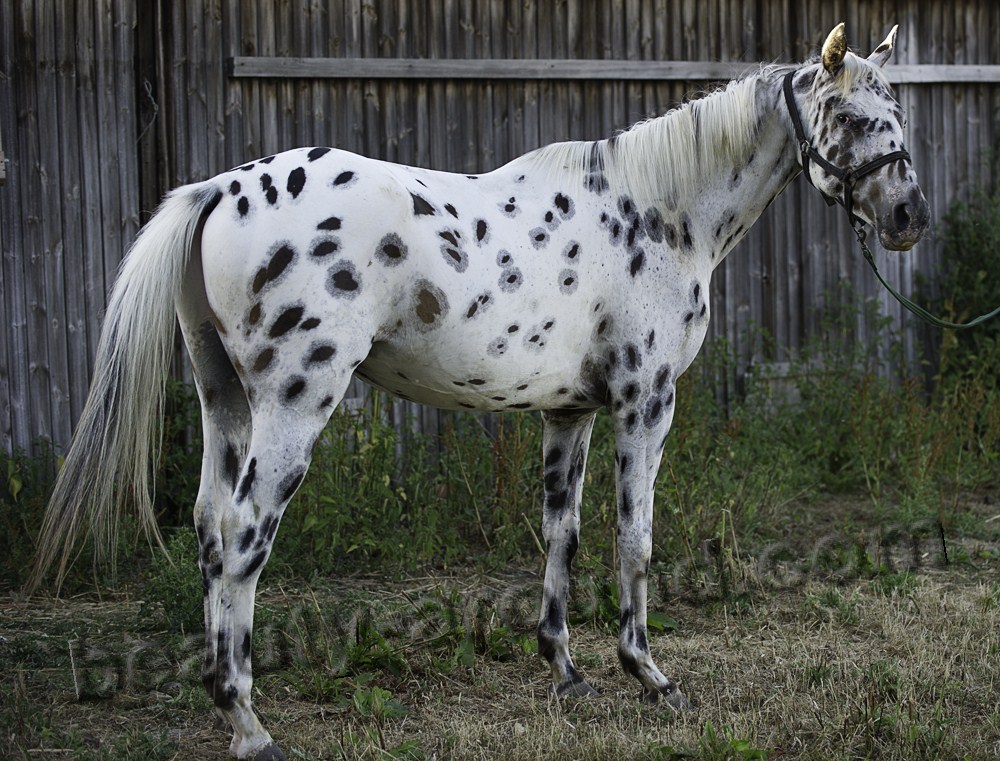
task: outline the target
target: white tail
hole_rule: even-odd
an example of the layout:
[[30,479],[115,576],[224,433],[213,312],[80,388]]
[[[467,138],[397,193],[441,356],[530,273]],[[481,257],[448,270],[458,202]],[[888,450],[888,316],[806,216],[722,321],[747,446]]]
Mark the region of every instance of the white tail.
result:
[[166,378],[173,352],[175,328],[175,305],[186,271],[194,237],[201,222],[218,202],[222,192],[212,183],[183,187],[172,192],[142,231],[122,263],[105,315],[90,392],[46,511],[26,591],[35,591],[53,565],[57,563],[56,587],[61,585],[75,552],[82,532],[89,527],[97,563],[115,556],[123,517],[130,508],[145,533],[162,546],[154,515],[150,482],[159,451]]

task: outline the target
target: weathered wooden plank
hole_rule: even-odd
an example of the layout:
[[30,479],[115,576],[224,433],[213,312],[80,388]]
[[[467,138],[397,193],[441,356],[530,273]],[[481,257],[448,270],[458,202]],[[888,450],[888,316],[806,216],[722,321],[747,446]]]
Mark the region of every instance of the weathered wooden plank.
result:
[[[630,81],[662,80],[701,81],[727,80],[756,70],[759,65],[734,62],[548,59],[409,59],[293,58],[237,56],[226,60],[227,73],[233,77],[262,78],[403,79],[476,79]],[[890,65],[884,71],[892,84],[922,84],[951,82],[986,83],[1000,82],[1000,65]]]
[[533,59],[496,59],[486,60],[445,58],[433,59],[296,58],[237,56],[226,61],[227,74],[234,77],[266,78],[401,79],[504,79],[527,80],[565,79],[574,80],[707,80],[728,79],[746,69],[728,63],[669,61],[654,62],[617,60]]
[[[50,383],[53,409],[53,440],[68,444],[72,426],[82,411],[90,375],[88,345],[89,330],[99,327],[87,317],[102,311],[104,303],[103,256],[100,192],[102,165],[98,141],[96,76],[97,52],[94,41],[102,36],[96,30],[107,18],[94,18],[94,3],[102,0],[86,0],[66,9],[67,16],[61,20],[59,35],[60,76],[57,85],[57,102],[60,115],[59,145],[62,230],[54,258],[61,279],[50,293],[50,324],[55,321],[50,347],[52,354]],[[75,276],[67,283],[66,275],[75,271]],[[97,302],[98,308],[91,311],[90,302]]]
[[[24,385],[18,380],[24,365],[24,329],[16,322],[24,310],[21,278],[17,272],[21,267],[20,245],[22,241],[21,218],[17,211],[20,183],[16,172],[12,169],[9,182],[0,188],[0,318],[5,329],[5,339],[0,346],[0,446],[6,452],[12,452],[25,426],[24,416],[13,405],[19,387]],[[8,22],[0,25],[0,80],[6,84],[0,88],[0,133],[7,135],[11,158],[16,161],[18,155],[18,133],[14,116],[19,110],[17,105],[20,80],[13,77],[15,64],[14,30],[16,14],[11,6],[12,0],[0,0],[0,14]]]
[[[30,414],[41,435],[52,438],[52,406],[53,394],[50,388],[52,357],[50,345],[50,303],[52,299],[50,288],[62,273],[57,260],[61,237],[60,188],[58,135],[54,144],[42,144],[49,125],[59,124],[58,100],[59,90],[58,16],[66,13],[66,7],[58,7],[54,4],[39,4],[34,17],[35,52],[37,69],[35,111],[37,118],[34,138],[37,148],[32,169],[38,177],[36,206],[32,207],[37,215],[37,234],[26,272],[28,285],[28,322],[30,359],[28,366],[30,384],[28,392]],[[53,303],[53,310],[60,308]]]

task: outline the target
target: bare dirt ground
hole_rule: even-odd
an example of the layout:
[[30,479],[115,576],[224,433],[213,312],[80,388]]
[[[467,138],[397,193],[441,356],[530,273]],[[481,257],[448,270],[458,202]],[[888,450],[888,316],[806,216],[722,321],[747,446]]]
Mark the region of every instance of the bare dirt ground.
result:
[[[691,566],[653,567],[650,644],[654,657],[698,705],[682,713],[639,703],[637,685],[617,665],[612,589],[600,567],[583,562],[576,588],[570,643],[581,670],[602,693],[599,698],[555,700],[548,695],[548,670],[532,644],[540,579],[535,568],[488,575],[465,569],[418,578],[319,581],[295,589],[262,582],[254,640],[255,706],[289,758],[720,759],[990,759],[1000,757],[1000,547],[983,539],[948,538],[946,565],[931,536],[900,530],[867,533],[868,553],[882,569],[866,567],[856,538],[816,532],[811,547],[779,542],[731,562],[724,595],[710,561],[695,574]],[[109,599],[25,600],[9,594],[0,604],[0,745],[4,759],[225,759],[229,740],[213,728],[210,706],[200,687],[200,634],[167,629],[159,612],[131,590]],[[983,505],[982,521],[999,511]]]

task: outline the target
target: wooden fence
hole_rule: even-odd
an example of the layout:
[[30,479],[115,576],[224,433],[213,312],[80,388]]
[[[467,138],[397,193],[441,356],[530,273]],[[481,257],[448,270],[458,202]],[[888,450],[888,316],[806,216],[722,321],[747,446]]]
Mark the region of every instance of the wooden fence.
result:
[[[879,43],[894,22],[901,26],[891,75],[909,116],[910,150],[936,219],[980,181],[986,153],[996,144],[1000,48],[1000,5],[992,0],[596,0],[86,0],[0,0],[0,137],[9,162],[0,194],[0,310],[5,336],[0,353],[0,439],[6,452],[43,436],[65,446],[85,398],[106,294],[123,251],[166,189],[218,173],[247,159],[302,145],[333,145],[383,159],[460,172],[485,171],[549,141],[600,138],[668,108],[755,62],[802,60],[837,22],[846,21],[851,43],[864,51]],[[904,355],[913,358],[927,339],[878,288],[861,261],[842,213],[828,209],[815,192],[798,183],[777,200],[712,280],[713,336],[728,337],[744,370],[751,362],[780,361],[820,330],[819,308],[844,280],[894,320],[904,320]],[[877,252],[880,269],[905,292],[912,291],[917,272],[933,273],[940,253],[933,238],[905,257]],[[398,402],[395,415],[414,414],[424,430],[435,431],[440,413]],[[771,331],[778,349],[763,349],[744,337],[750,324]],[[726,393],[738,382],[738,373],[722,382]],[[856,336],[863,341],[868,327],[859,321]]]

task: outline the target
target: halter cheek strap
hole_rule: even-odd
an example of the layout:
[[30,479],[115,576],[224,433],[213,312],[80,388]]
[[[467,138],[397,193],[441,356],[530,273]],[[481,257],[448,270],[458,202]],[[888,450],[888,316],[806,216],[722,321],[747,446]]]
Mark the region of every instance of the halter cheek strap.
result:
[[846,210],[852,225],[862,224],[862,220],[855,215],[853,209],[853,194],[855,186],[860,179],[886,165],[899,160],[911,161],[910,154],[904,150],[897,150],[865,163],[858,167],[845,170],[837,167],[820,154],[805,135],[801,116],[793,95],[793,72],[788,72],[783,81],[783,89],[786,106],[792,122],[800,152],[802,168],[807,181],[815,187],[809,171],[809,162],[814,161],[828,173],[840,180],[843,186],[843,198],[832,197],[820,190],[828,204],[840,203]]

